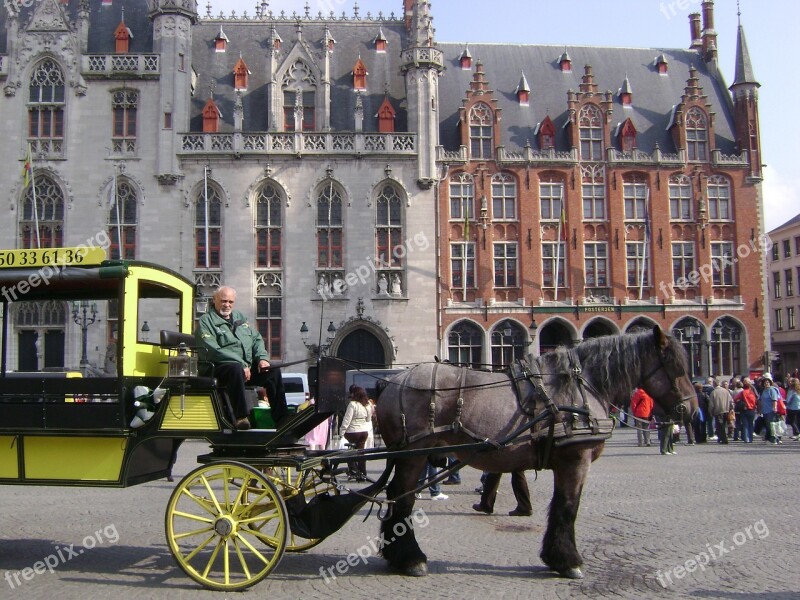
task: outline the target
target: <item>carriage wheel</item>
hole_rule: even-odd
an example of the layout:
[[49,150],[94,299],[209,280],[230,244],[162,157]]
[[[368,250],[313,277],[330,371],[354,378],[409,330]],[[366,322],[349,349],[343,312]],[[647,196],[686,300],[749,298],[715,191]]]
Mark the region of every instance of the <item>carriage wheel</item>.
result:
[[289,529],[286,509],[280,494],[270,480],[257,470],[247,465],[231,462],[201,466],[184,477],[174,490],[168,502],[165,518],[166,537],[171,552],[180,566],[191,578],[210,589],[226,591],[241,591],[261,581],[275,568],[284,553]]
[[[297,470],[290,467],[270,467],[264,469],[265,476],[272,482],[279,491],[283,499],[286,500],[299,494],[303,494],[307,501],[318,495],[325,494],[339,495],[339,490],[331,480],[322,478],[319,469]],[[307,550],[321,543],[325,538],[307,539],[290,532],[286,545],[286,552],[299,552]],[[270,540],[265,542],[270,545]]]

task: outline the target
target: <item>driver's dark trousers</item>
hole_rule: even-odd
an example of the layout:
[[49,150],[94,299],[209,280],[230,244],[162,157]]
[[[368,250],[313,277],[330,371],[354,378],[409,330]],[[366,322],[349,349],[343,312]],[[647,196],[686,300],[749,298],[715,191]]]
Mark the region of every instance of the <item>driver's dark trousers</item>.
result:
[[248,416],[251,408],[246,401],[245,386],[256,387],[264,387],[271,407],[271,416],[276,424],[280,424],[287,415],[287,406],[281,371],[280,368],[271,368],[258,372],[258,365],[251,366],[251,376],[249,381],[245,382],[244,371],[239,363],[219,363],[214,365],[214,376],[217,380],[218,384],[225,388],[231,403],[234,414],[234,421]]

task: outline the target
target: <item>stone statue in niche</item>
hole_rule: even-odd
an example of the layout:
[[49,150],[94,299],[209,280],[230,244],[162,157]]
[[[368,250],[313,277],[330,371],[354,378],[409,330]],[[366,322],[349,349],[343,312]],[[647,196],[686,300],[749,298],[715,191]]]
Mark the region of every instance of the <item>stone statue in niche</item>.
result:
[[389,283],[387,277],[385,273],[381,273],[378,278],[378,294],[382,296],[387,296],[389,295],[388,291],[388,287]]
[[321,274],[318,281],[317,290],[318,294],[323,297],[329,297],[331,291],[330,286],[327,275]]
[[340,273],[336,273],[333,278],[332,291],[334,296],[343,296],[345,289],[345,282]]
[[394,296],[402,296],[401,279],[399,273],[395,273],[392,277],[391,294]]

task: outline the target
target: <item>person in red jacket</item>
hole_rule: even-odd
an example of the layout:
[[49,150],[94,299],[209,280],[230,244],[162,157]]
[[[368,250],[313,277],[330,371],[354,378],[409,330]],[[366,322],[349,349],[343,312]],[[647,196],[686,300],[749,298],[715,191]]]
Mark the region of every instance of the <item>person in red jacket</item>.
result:
[[650,439],[650,432],[649,428],[653,410],[654,402],[644,389],[638,387],[632,395],[630,405],[631,411],[635,419],[635,424],[637,431],[637,440],[639,448],[644,445],[651,446]]

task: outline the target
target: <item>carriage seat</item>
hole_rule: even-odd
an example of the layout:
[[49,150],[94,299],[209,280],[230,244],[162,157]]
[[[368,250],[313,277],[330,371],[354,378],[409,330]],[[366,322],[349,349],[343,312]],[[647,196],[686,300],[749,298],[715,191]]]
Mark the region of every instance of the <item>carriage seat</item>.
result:
[[182,342],[188,348],[195,348],[195,339],[193,335],[175,331],[165,330],[161,329],[160,332],[160,346],[168,348],[177,348]]

